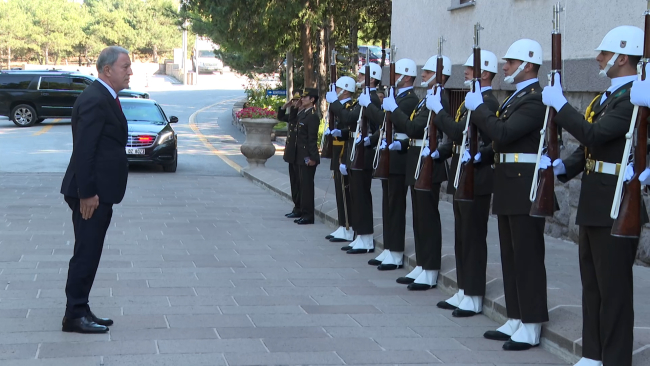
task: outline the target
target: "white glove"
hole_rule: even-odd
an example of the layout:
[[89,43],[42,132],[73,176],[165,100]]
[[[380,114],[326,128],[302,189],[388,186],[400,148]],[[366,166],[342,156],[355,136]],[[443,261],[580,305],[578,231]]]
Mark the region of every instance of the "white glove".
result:
[[483,102],[482,95],[480,89],[480,82],[476,80],[474,91],[470,91],[466,94],[465,101],[465,107],[472,111],[476,110]]
[[630,100],[632,104],[639,106],[646,107],[650,106],[650,76],[650,64],[646,64],[646,80],[642,81],[634,81],[630,93]]
[[334,137],[341,137],[342,135],[342,133],[340,129],[335,129],[331,131],[331,135]]
[[634,176],[635,172],[634,171],[633,165],[631,162],[626,168],[624,177],[624,181],[627,182],[631,180]]
[[469,161],[471,159],[471,155],[468,150],[465,150],[461,159],[461,163],[465,163]]
[[563,95],[561,83],[560,78],[560,74],[556,73],[554,75],[554,84],[552,87],[550,84],[544,87],[542,94],[542,100],[544,104],[553,108],[557,111],[561,110],[563,106],[567,103],[567,99]]
[[380,145],[380,150],[385,150],[387,146],[386,140],[384,139],[383,139]]
[[330,130],[328,126],[323,133],[325,136],[330,135],[331,131]]
[[401,149],[401,142],[399,141],[395,141],[388,146],[389,150],[396,151],[400,151]]
[[370,146],[371,142],[370,143],[370,139],[369,137],[365,137],[364,140],[364,146]]
[[431,152],[431,157],[434,159],[438,159],[440,156],[439,152],[440,151],[436,150],[432,153]]
[[474,159],[474,163],[480,163],[481,161],[481,156],[482,158],[481,152],[479,152],[475,155]]
[[650,168],[646,168],[640,175],[639,177],[639,181],[644,185],[650,185]]
[[426,105],[427,109],[436,113],[437,115],[443,108],[443,107],[441,103],[441,99],[440,92],[437,92],[439,93],[428,95],[426,98]]
[[394,110],[398,108],[398,106],[395,99],[392,95],[388,95],[390,96],[385,97],[383,101],[382,108],[386,111],[393,112]]
[[348,175],[346,165],[344,164],[340,164],[339,167],[339,169],[342,175]]
[[431,88],[427,89],[427,93],[426,91],[427,96],[430,95],[434,94],[433,93],[433,88]]
[[370,91],[369,88],[366,88],[366,92],[361,94],[357,100],[359,104],[363,107],[366,107],[370,105],[371,103]]
[[539,168],[543,170],[547,169],[548,167],[552,165],[552,163],[550,159],[551,158],[546,155],[542,155],[540,159]]
[[361,135],[359,135],[355,138],[354,143],[355,145],[361,142]]
[[421,156],[425,157],[430,155],[431,153],[429,147],[424,147],[421,152]]
[[338,99],[337,93],[333,91],[330,91],[326,93],[326,101],[331,104],[332,103],[336,102]]
[[555,176],[567,174],[566,173],[566,168],[564,164],[561,159],[560,160],[559,158],[554,161],[553,162],[553,169]]

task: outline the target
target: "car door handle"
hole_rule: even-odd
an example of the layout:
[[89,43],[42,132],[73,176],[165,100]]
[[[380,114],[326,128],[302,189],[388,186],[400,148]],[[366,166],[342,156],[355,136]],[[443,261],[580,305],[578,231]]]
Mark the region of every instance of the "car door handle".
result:
[[49,96],[49,93],[41,93],[42,96]]

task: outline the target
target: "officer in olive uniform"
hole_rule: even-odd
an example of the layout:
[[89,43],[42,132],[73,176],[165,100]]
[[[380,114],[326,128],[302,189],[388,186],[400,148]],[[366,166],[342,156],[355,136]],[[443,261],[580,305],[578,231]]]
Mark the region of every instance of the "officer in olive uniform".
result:
[[[369,265],[377,265],[379,270],[394,270],[403,266],[403,254],[405,245],[406,205],[406,153],[401,150],[402,141],[406,147],[410,138],[406,135],[406,131],[395,125],[393,129],[395,133],[393,137],[395,142],[387,147],[385,140],[379,141],[379,132],[375,133],[370,140],[372,144],[380,144],[378,148],[390,150],[390,176],[388,180],[382,180],[382,187],[383,191],[382,204],[384,251],[377,257],[369,261]],[[418,99],[412,87],[416,77],[416,65],[414,61],[409,59],[400,59],[395,63],[396,89],[396,96],[391,94],[385,97],[382,105],[383,111],[367,101],[358,101],[362,106],[366,107],[370,118],[376,121],[384,121],[385,111],[393,112],[399,108],[402,113],[408,116],[412,114],[418,103]]]
[[[360,254],[374,252],[374,241],[373,237],[374,229],[371,184],[372,186],[373,163],[375,152],[370,142],[370,136],[376,132],[383,121],[377,121],[367,117],[367,130],[368,136],[355,136],[352,148],[360,143],[365,148],[363,170],[350,169],[352,162],[349,158],[348,168],[350,176],[352,203],[353,226],[357,237],[350,245],[340,248],[350,254]],[[361,67],[357,79],[357,88],[365,88],[365,92],[361,94],[359,98],[364,98],[377,108],[381,108],[381,103],[377,93],[377,86],[381,82],[382,70],[378,64],[370,63],[370,85],[365,87],[365,66]]]
[[[552,164],[552,168],[560,181],[566,182],[583,172],[576,222],[579,227],[579,250],[580,270],[583,288],[583,319],[582,348],[583,358],[575,365],[584,366],[632,366],[634,314],[633,301],[633,267],[639,239],[615,237],[611,235],[613,221],[610,217],[618,176],[621,161],[634,108],[630,100],[630,89],[637,78],[636,67],[643,53],[644,33],[641,29],[631,26],[622,26],[609,31],[596,50],[600,52],[596,59],[603,74],[611,79],[611,87],[594,99],[584,117],[571,106],[563,95],[559,77],[555,79],[554,86],[547,86],[543,92],[543,102],[557,111],[555,122],[576,138],[582,144],[566,160],[556,159]],[[648,222],[646,210],[641,199],[641,224]],[[545,156],[539,167],[548,168],[551,164],[550,158]],[[627,181],[635,174],[631,165],[625,171]]]
[[542,48],[538,42],[528,39],[521,39],[512,44],[504,57],[506,62],[503,68],[506,83],[516,83],[517,89],[501,106],[496,114],[484,103],[480,90],[467,93],[464,106],[473,111],[471,121],[493,141],[494,152],[498,153],[495,158],[493,212],[498,218],[503,279],[508,321],[496,331],[488,331],[483,335],[489,339],[506,341],[502,347],[506,350],[525,350],[539,344],[542,323],[548,321],[544,231],[546,219],[529,216],[531,204],[529,197],[540,138],[540,131],[544,123],[545,107],[541,100],[541,89],[537,77],[542,60]]
[[317,89],[309,88],[305,88],[301,96],[300,102],[303,109],[298,119],[297,128],[297,145],[295,163],[299,166],[301,179],[300,186],[301,217],[293,222],[301,225],[314,223],[314,178],[317,165],[321,162],[317,144],[320,119],[315,108],[315,104],[318,99],[318,93]]
[[[492,167],[494,155],[491,138],[479,130],[479,150],[471,163],[474,164],[474,200],[470,202],[454,200],[453,204],[455,224],[455,251],[458,292],[445,301],[439,302],[437,306],[444,309],[454,310],[452,315],[458,317],[468,317],[482,312],[482,301],[485,294],[487,257],[487,232],[492,190]],[[452,149],[448,149],[452,156],[447,193],[455,193],[454,183],[458,162],[465,163],[472,159],[467,148],[463,158],[459,159],[460,149],[468,115],[468,109],[462,103],[454,118],[443,109],[438,112],[434,122],[453,142]],[[497,72],[498,61],[495,54],[486,50],[481,50],[481,68],[482,72],[480,76],[481,92],[484,102],[494,114],[499,109],[499,103],[492,93],[491,83]],[[465,64],[465,84],[470,87],[473,79],[473,53]],[[436,107],[432,96],[428,96],[427,107]]]
[[[289,218],[298,218],[301,216],[300,205],[300,174],[298,165],[294,164],[296,149],[296,129],[300,105],[300,93],[296,92],[291,100],[278,109],[278,120],[287,122],[287,138],[285,142],[285,146],[283,160],[288,163],[292,200],[294,203],[293,211],[284,215]],[[289,112],[287,115],[287,108],[289,108]]]
[[[393,113],[392,121],[396,129],[404,131],[410,140],[397,141],[393,144],[401,145],[402,151],[407,153],[405,184],[410,187],[412,204],[414,239],[417,265],[406,277],[397,278],[397,283],[408,284],[408,290],[428,290],[436,286],[441,263],[441,255],[442,241],[440,215],[438,208],[441,183],[447,180],[445,161],[433,156],[434,161],[432,183],[432,189],[427,191],[418,190],[414,188],[416,181],[415,174],[421,155],[429,157],[428,136],[423,135],[425,128],[429,123],[430,112],[425,106],[426,98],[422,98],[418,103],[415,110],[411,115],[407,115],[398,109]],[[428,59],[422,69],[422,87],[429,89],[428,94],[433,94],[433,88],[436,84],[436,69],[438,54]],[[442,87],[451,75],[451,60],[445,56],[441,56],[443,60],[442,81]],[[444,88],[439,88],[436,92],[442,105],[449,111],[449,103],[447,94]],[[439,145],[442,141],[443,133],[439,130],[436,137]]]
[[[351,224],[352,214],[352,204],[350,194],[349,178],[344,166],[342,170],[339,164],[345,164],[347,159],[346,156],[349,152],[351,143],[350,134],[350,126],[356,123],[357,117],[351,112],[353,108],[356,108],[356,104],[352,102],[351,97],[356,89],[356,83],[353,78],[345,76],[338,79],[326,97],[328,100],[330,110],[336,116],[335,129],[330,131],[328,126],[324,132],[325,135],[332,135],[333,152],[330,167],[333,172],[339,227],[325,238],[332,242],[341,242],[352,241],[354,238],[354,231]],[[358,116],[358,109],[356,113]]]

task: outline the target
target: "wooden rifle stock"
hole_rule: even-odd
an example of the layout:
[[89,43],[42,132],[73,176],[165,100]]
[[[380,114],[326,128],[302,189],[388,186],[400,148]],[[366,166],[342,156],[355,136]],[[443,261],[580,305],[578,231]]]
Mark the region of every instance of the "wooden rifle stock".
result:
[[[385,150],[380,150],[378,164],[373,174],[373,178],[382,180],[386,180],[389,178],[390,168],[390,152],[388,147],[393,141],[393,132],[391,118],[391,112],[385,110],[385,119],[384,126],[386,142],[387,145]],[[395,79],[395,51],[391,52],[390,73],[390,86],[391,84],[390,94],[396,98]],[[381,135],[376,149],[380,149],[381,143]]]
[[[427,191],[433,190],[433,176],[434,160],[429,153],[427,156],[422,157],[423,162],[416,181],[414,185],[414,190]],[[433,152],[438,149],[437,128],[433,121],[437,115],[431,110],[429,117],[427,128],[428,136],[423,136],[423,139],[428,139],[428,146],[430,151]],[[433,88],[433,93],[442,93],[442,82],[443,60],[441,52],[441,40],[439,43],[439,50],[436,67],[436,84]]]
[[[321,147],[321,157],[331,159],[333,154],[333,137],[331,134],[326,136]],[[331,85],[336,83],[337,76],[336,57],[336,51],[332,50],[331,60],[330,65],[330,79]],[[329,111],[329,124],[328,126],[330,131],[335,130],[335,121],[336,115],[331,111]]]
[[[364,144],[364,139],[367,135],[368,125],[368,118],[367,111],[364,107],[363,115],[360,123],[361,123],[359,135],[360,135],[360,142],[356,144],[353,140],[354,157],[351,168],[353,170],[363,170],[365,167],[365,158],[366,148]],[[370,74],[369,57],[366,57],[365,76],[365,83],[364,94],[366,89],[370,87]]]
[[[540,178],[535,199],[532,203],[529,215],[533,217],[553,217],[555,209],[555,198],[554,194],[555,176],[552,166],[546,169],[539,171]],[[545,133],[547,154],[552,162],[559,158],[558,127],[554,120],[557,112],[553,107],[548,110],[547,125]],[[561,74],[562,67],[561,44],[561,35],[559,31],[559,3],[554,8],[554,13],[557,14],[555,20],[555,29],[552,35],[552,67],[550,79],[551,85],[554,85],[555,74]]]
[[[622,197],[618,216],[615,220],[611,231],[611,235],[616,237],[639,238],[641,231],[641,184],[639,180],[639,176],[646,168],[647,140],[647,120],[650,115],[650,110],[646,107],[638,107],[638,114],[635,122],[636,126],[636,137],[634,155],[634,168],[635,174],[631,180],[624,184]],[[645,72],[645,68],[650,58],[650,0],[648,3],[648,9],[645,13],[644,45],[643,58],[640,65],[641,80],[645,80],[647,76]],[[620,169],[625,169],[626,166],[621,165]]]

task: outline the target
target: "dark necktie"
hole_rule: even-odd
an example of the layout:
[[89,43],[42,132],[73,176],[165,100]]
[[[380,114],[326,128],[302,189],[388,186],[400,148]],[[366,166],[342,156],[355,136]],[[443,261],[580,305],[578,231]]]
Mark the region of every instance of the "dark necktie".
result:
[[116,97],[116,99],[115,99],[117,104],[120,109],[121,111],[122,109],[121,104],[119,98],[120,97]]

